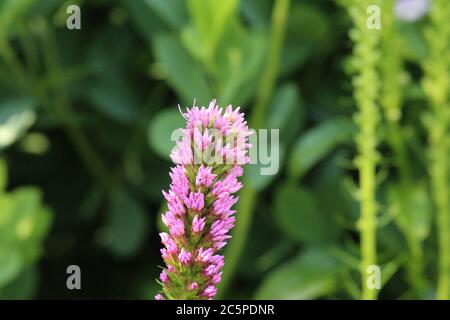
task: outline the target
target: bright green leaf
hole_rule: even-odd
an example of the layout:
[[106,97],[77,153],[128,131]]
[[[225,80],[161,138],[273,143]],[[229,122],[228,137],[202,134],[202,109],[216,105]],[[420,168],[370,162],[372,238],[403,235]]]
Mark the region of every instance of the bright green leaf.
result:
[[224,35],[221,43],[219,44],[215,60],[219,71],[217,79],[221,88],[219,102],[225,105],[231,103],[244,106],[253,95],[259,82],[258,80],[260,75],[262,66],[264,62],[266,51],[268,45],[266,36],[264,34],[255,32],[251,33],[247,32],[236,23],[235,26],[231,24]]
[[208,81],[201,67],[189,55],[176,37],[169,35],[160,35],[155,38],[153,42],[155,54],[157,59],[167,74],[167,80],[185,104],[191,105],[195,99],[197,104],[204,105],[210,101],[213,95]]
[[204,58],[207,60],[214,55],[216,48],[220,41],[222,36],[233,17],[236,14],[238,1],[236,0],[225,0],[210,2],[212,1],[198,0],[187,0],[187,4],[192,21],[196,31],[199,35],[204,49]]
[[1,246],[0,249],[0,288],[11,281],[13,279],[19,274],[23,266],[23,259],[20,253],[20,251],[13,247],[9,247]]
[[422,64],[423,59],[427,56],[428,50],[427,44],[423,33],[420,25],[411,23],[400,23],[399,26],[398,31],[401,35],[402,45],[403,52],[407,58]]
[[9,299],[20,300],[29,299],[33,298],[33,294],[36,290],[38,279],[38,273],[35,267],[29,267],[24,270],[10,283],[0,290],[0,299]]
[[0,279],[0,287],[15,279],[19,274],[23,272],[23,269],[32,265],[40,255],[42,251],[42,241],[48,231],[50,224],[52,215],[50,210],[42,206],[40,189],[29,187],[20,187],[11,192],[2,194],[0,198]]

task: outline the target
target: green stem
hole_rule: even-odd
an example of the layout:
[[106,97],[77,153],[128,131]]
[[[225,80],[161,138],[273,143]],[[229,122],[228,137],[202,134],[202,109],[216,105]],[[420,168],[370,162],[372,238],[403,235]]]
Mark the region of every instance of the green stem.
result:
[[354,57],[356,74],[353,80],[355,98],[358,109],[355,120],[359,128],[359,132],[356,137],[356,144],[358,155],[355,160],[355,164],[359,171],[359,198],[361,214],[358,224],[360,235],[361,264],[360,266],[362,294],[362,299],[372,300],[377,298],[378,290],[371,282],[369,267],[377,265],[376,234],[377,227],[376,220],[377,206],[375,197],[376,185],[376,165],[378,160],[376,131],[379,123],[379,113],[377,103],[380,83],[377,72],[379,54],[380,30],[367,28],[367,15],[366,10],[369,5],[373,4],[372,1],[362,1],[358,0],[351,5],[349,11],[354,24],[351,34],[354,45]]
[[383,30],[381,38],[382,58],[379,63],[380,67],[380,74],[383,84],[380,97],[380,104],[383,110],[387,125],[387,141],[390,145],[394,153],[396,164],[402,184],[406,184],[410,179],[410,168],[405,147],[405,141],[400,122],[402,115],[402,109],[404,85],[402,79],[404,71],[401,39],[398,31],[395,27],[395,17],[392,9],[394,4],[394,0],[384,0],[382,4]]
[[[249,122],[252,128],[256,130],[263,127],[265,122],[267,106],[272,95],[279,71],[279,64],[287,21],[290,4],[290,0],[276,0],[273,9],[272,16],[270,42],[270,49],[268,53],[266,65],[257,93],[256,102],[252,109],[251,117]],[[249,231],[257,196],[257,192],[251,185],[248,175],[244,175],[243,182],[245,186],[241,192],[237,208],[237,221],[235,229],[233,231],[233,237],[228,246],[225,253],[226,261],[223,279],[219,286],[219,298],[223,296],[233,277],[240,259]]]
[[[399,188],[405,188],[405,192],[409,191],[408,189],[412,182],[412,178],[410,164],[406,147],[405,137],[401,127],[403,96],[403,92],[406,87],[402,78],[404,71],[404,61],[402,53],[402,44],[401,37],[395,27],[395,18],[392,8],[394,4],[394,0],[385,0],[382,7],[383,29],[381,39],[382,55],[383,57],[380,62],[380,73],[383,85],[380,98],[380,104],[382,108],[386,122],[386,139],[393,152],[395,160],[395,165],[398,171],[400,184]],[[409,262],[406,266],[408,277],[419,298],[423,296],[425,284],[426,282],[423,275],[423,253],[421,240],[416,238],[410,230],[406,229],[403,232],[408,244],[409,250]]]
[[290,0],[276,0],[272,15],[272,22],[270,42],[269,43],[270,47],[267,58],[266,65],[257,93],[256,102],[252,110],[252,117],[250,120],[250,124],[254,129],[258,129],[264,126],[267,107],[270,99],[271,98],[279,71],[280,57],[281,57],[282,49],[290,4]]
[[405,185],[409,183],[411,179],[411,171],[409,163],[405,146],[405,142],[401,128],[398,122],[392,122],[388,121],[387,127],[388,131],[388,141],[394,151],[396,167],[397,167],[399,174],[401,185]]
[[433,195],[437,210],[437,224],[439,248],[438,286],[437,287],[437,299],[446,300],[450,299],[450,225],[449,196],[450,192],[449,183],[449,173],[448,171],[449,159],[448,155],[449,149],[445,147],[447,137],[443,134],[444,130],[448,132],[448,124],[443,124],[441,118],[437,116],[434,121],[435,125],[432,133],[430,150],[431,160],[431,179],[433,190]]
[[450,88],[450,61],[447,56],[450,49],[450,30],[447,25],[450,18],[450,3],[446,0],[435,0],[430,13],[430,21],[425,33],[429,46],[429,56],[424,65],[425,76],[423,82],[423,88],[430,102],[431,110],[426,119],[426,124],[429,134],[430,173],[433,196],[437,211],[436,220],[438,233],[439,253],[437,299],[447,300],[450,298],[450,202],[449,196],[450,192],[450,178],[449,165],[450,143],[449,139],[450,121],[450,98],[449,94]]
[[433,191],[433,195],[437,210],[437,224],[439,248],[438,286],[437,287],[437,298],[441,300],[448,300],[450,297],[450,225],[449,197],[450,191],[449,187],[448,156],[449,150],[445,146],[445,137],[438,133],[444,131],[442,125],[438,125],[440,121],[437,117],[434,122],[435,126],[433,131],[437,134],[432,133],[430,150],[431,160],[431,179]]
[[421,242],[417,240],[414,236],[411,235],[407,237],[407,240],[410,252],[410,260],[408,263],[407,271],[409,279],[417,294],[419,299],[424,296],[426,287],[426,281],[423,276],[423,251]]
[[[361,217],[359,221],[359,225],[361,238],[361,269],[362,293],[362,299],[367,300],[376,299],[377,293],[376,289],[369,286],[369,267],[375,265],[377,260],[376,251],[376,204],[374,195],[375,193],[375,167],[373,162],[363,162],[359,168],[360,174]],[[363,158],[368,155],[362,154]]]

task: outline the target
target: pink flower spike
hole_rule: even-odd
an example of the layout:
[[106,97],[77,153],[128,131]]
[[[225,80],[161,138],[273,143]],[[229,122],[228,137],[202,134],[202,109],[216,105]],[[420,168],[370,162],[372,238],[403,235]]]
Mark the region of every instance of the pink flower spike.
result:
[[170,187],[173,191],[174,193],[180,197],[185,195],[188,193],[189,189],[189,182],[185,174],[185,172],[184,167],[179,165],[171,169],[171,171],[169,174],[172,180]]
[[192,232],[195,233],[199,233],[204,229],[205,225],[205,218],[198,218],[198,215],[195,215],[192,222]]
[[217,273],[218,270],[216,265],[210,265],[206,267],[204,271],[204,274],[209,277],[212,276]]
[[163,259],[166,260],[170,258],[170,254],[168,252],[166,248],[161,248],[160,251],[161,254]]
[[204,206],[204,194],[200,191],[195,193],[193,192],[190,193],[189,197],[184,197],[184,199],[185,203],[188,208],[198,212],[202,210]]
[[217,294],[217,290],[213,285],[209,285],[203,292],[202,295],[208,298],[208,299],[212,299]]
[[184,228],[184,224],[182,220],[174,218],[170,218],[170,216],[169,216],[166,221],[167,221],[166,226],[168,226],[169,229],[171,234],[175,237],[179,237],[184,235],[185,230]]
[[157,294],[156,296],[155,294],[155,300],[165,300],[165,299],[161,294]]
[[198,170],[196,178],[196,185],[199,186],[210,187],[212,183],[216,176],[217,175],[212,173],[212,168],[210,167],[201,165]]
[[168,203],[168,207],[170,211],[171,212],[175,215],[179,215],[180,216],[184,214],[185,213],[185,209],[182,200],[171,190],[167,193],[164,191],[162,192]]
[[235,109],[228,105],[225,109],[219,107],[216,100],[212,100],[206,108],[194,105],[181,114],[186,121],[186,128],[180,128],[181,138],[171,152],[170,156],[175,165],[169,173],[171,181],[169,190],[162,193],[167,202],[168,211],[162,215],[162,221],[169,231],[160,233],[161,241],[164,247],[160,250],[166,266],[160,274],[160,282],[163,288],[162,292],[154,297],[158,300],[169,299],[213,299],[217,293],[216,285],[221,281],[224,257],[218,253],[230,237],[229,232],[234,226],[235,220],[233,206],[238,200],[236,194],[244,185],[238,180],[243,174],[242,165],[249,162],[248,150],[250,145],[248,140],[253,131],[249,130],[243,114],[239,107]]
[[178,247],[175,241],[166,233],[160,233],[160,236],[162,240],[162,242],[166,247],[168,253],[171,254],[177,254],[178,252]]
[[190,291],[192,291],[198,288],[199,287],[197,283],[198,282],[191,282],[193,283],[189,284],[188,289]]
[[204,248],[200,248],[197,254],[197,260],[201,262],[208,262],[211,257],[212,257],[213,253],[213,249],[209,248],[205,250],[202,249]]
[[169,278],[165,270],[161,270],[163,271],[160,274],[160,279],[162,283],[168,283],[166,282],[170,279]]
[[189,264],[189,263],[191,260],[192,256],[190,252],[185,251],[185,250],[186,249],[182,248],[180,253],[178,257],[180,262],[185,265]]
[[222,272],[218,272],[220,273],[215,274],[212,279],[213,280],[211,280],[213,284],[217,284],[220,283],[221,279]]

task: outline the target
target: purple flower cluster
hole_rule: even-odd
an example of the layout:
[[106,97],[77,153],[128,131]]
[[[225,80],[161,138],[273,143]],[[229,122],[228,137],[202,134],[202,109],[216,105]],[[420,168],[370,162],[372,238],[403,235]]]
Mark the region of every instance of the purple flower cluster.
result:
[[233,195],[243,186],[238,179],[243,173],[242,165],[250,162],[247,155],[249,147],[248,137],[251,133],[244,118],[244,114],[239,112],[239,107],[234,110],[229,106],[224,110],[218,107],[214,99],[207,108],[193,107],[183,114],[187,122],[182,138],[171,153],[171,158],[177,165],[170,170],[171,183],[169,192],[163,191],[169,210],[161,217],[169,232],[160,233],[163,246],[161,253],[166,265],[159,276],[162,290],[155,298],[159,299],[212,299],[217,293],[216,286],[221,280],[224,257],[216,253],[225,245],[230,236],[227,232],[234,227],[235,221],[233,206],[239,198]]

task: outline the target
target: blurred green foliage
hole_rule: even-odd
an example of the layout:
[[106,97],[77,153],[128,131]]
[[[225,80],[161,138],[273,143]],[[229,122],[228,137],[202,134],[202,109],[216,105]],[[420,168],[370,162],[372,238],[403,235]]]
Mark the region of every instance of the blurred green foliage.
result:
[[[160,190],[168,188],[172,131],[184,125],[177,106],[205,105],[215,96],[221,105],[240,105],[252,124],[258,119],[261,128],[280,129],[280,169],[277,175],[260,176],[259,165],[248,165],[236,222],[245,226],[234,234],[226,253],[225,286],[220,289],[221,298],[306,299],[360,298],[360,278],[358,174],[352,160],[357,153],[354,142],[357,129],[351,118],[356,109],[349,75],[355,71],[355,61],[351,60],[350,19],[344,9],[332,0],[219,0],[77,0],[5,0],[0,2],[0,158],[0,233],[0,298],[152,298],[158,289],[157,278],[162,261],[159,255],[160,213],[166,209]],[[399,60],[389,59],[383,70],[401,69],[401,86],[393,93],[401,96],[402,113],[398,120],[399,132],[409,173],[407,181],[402,180],[397,150],[392,143],[392,131],[385,122],[377,129],[380,157],[377,169],[377,247],[383,282],[382,299],[411,298],[433,298],[436,286],[436,262],[438,255],[428,174],[427,135],[422,122],[426,98],[421,88],[422,60],[429,52],[422,30],[427,18],[416,23],[395,22],[391,34],[397,38]],[[73,263],[82,267],[82,291],[66,290],[66,268]],[[82,30],[66,29],[67,5],[79,4],[82,16]],[[278,12],[273,8],[280,3],[289,5],[286,19]]]
[[6,192],[5,188],[7,181],[7,170],[5,162],[0,159],[0,271],[0,298],[7,298],[22,299],[32,297],[34,288],[36,281],[36,272],[34,269],[34,264],[41,254],[42,250],[42,243],[48,231],[52,217],[51,210],[42,205],[41,194],[40,190],[34,187],[20,187],[11,192]]

